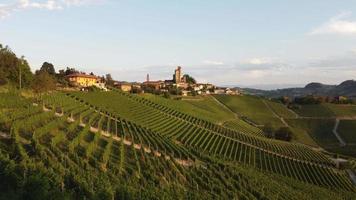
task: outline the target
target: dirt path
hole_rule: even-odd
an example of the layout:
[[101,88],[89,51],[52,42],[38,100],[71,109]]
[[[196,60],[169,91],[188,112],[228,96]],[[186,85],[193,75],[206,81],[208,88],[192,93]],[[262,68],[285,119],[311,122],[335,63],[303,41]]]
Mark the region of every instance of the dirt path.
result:
[[351,180],[356,187],[356,175],[355,174],[352,170],[348,169],[349,170],[345,170],[347,171],[349,175]]
[[[236,113],[227,106],[221,102],[212,95],[210,96],[221,106],[228,110],[234,114],[236,119],[241,119],[239,114]],[[251,125],[257,127],[263,127],[263,125],[260,125],[253,122],[247,119],[242,119]],[[225,123],[226,122],[230,120],[228,120],[221,122],[221,124],[220,125]]]
[[335,124],[334,129],[333,127],[333,132],[337,139],[339,140],[340,146],[344,147],[345,145],[346,147],[346,144],[344,140],[342,139],[337,130],[338,130],[339,125],[340,121],[339,117],[338,119],[337,117]]
[[276,118],[280,119],[281,122],[287,127],[289,127],[289,124],[285,121],[283,117],[279,116],[270,106],[270,105],[267,104],[265,100],[262,100],[262,101],[266,106],[273,114]]

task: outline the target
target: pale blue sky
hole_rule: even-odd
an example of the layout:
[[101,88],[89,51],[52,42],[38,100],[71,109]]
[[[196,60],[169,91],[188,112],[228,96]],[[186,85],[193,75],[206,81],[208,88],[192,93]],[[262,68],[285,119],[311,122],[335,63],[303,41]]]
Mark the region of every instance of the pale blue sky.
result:
[[44,61],[52,62],[56,68],[75,67],[87,72],[94,72],[99,74],[110,73],[118,80],[144,81],[147,72],[151,74],[152,79],[170,79],[175,66],[181,65],[186,73],[191,74],[202,82],[210,82],[221,85],[299,84],[315,81],[330,83],[338,83],[347,79],[356,79],[356,0],[296,0],[292,1],[278,0],[246,0],[242,1],[214,0],[179,0],[175,1],[157,0],[0,0],[0,43],[8,45],[19,55],[25,55],[34,70],[39,68]]

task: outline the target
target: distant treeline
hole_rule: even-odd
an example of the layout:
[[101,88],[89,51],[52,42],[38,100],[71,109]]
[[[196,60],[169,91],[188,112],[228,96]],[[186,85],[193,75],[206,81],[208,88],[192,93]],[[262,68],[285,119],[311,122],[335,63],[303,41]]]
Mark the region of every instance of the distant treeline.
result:
[[288,97],[281,97],[273,100],[281,102],[286,105],[298,104],[299,105],[312,105],[325,103],[344,104],[354,104],[356,103],[354,99],[346,98],[348,97],[339,96],[335,97],[325,96],[319,96],[309,95],[301,97],[296,97],[293,99],[292,99]]

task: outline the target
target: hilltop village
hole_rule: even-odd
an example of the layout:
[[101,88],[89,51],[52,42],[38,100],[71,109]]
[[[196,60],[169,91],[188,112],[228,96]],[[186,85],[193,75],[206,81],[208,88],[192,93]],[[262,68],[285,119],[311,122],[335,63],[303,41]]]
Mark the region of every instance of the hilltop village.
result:
[[118,81],[114,80],[110,77],[103,77],[97,76],[92,73],[88,74],[80,72],[69,73],[66,77],[69,83],[69,86],[82,90],[86,90],[94,87],[105,91],[112,87],[119,89],[125,92],[136,93],[150,93],[159,95],[163,93],[166,97],[168,95],[191,96],[201,95],[218,94],[222,94],[237,95],[241,93],[238,90],[225,87],[218,87],[212,84],[208,83],[199,83],[192,77],[187,74],[183,75],[182,71],[182,67],[178,66],[174,71],[172,79],[166,80],[151,80],[148,73],[145,81],[141,83],[139,82],[134,82]]

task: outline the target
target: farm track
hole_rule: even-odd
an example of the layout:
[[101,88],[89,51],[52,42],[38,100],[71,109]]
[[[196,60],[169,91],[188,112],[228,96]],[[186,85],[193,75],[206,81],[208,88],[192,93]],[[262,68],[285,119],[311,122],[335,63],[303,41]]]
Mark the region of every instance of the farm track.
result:
[[345,142],[339,134],[338,131],[337,132],[340,123],[340,119],[337,118],[335,121],[335,125],[332,132],[333,132],[336,137],[337,138],[339,142],[341,147],[342,147],[346,146],[346,143]]
[[285,121],[283,117],[279,116],[270,106],[270,105],[267,104],[265,100],[262,100],[262,101],[265,105],[273,114],[276,118],[280,119],[281,122],[287,127],[289,127],[289,124]]
[[[237,119],[242,119],[241,116],[240,114],[239,116],[239,114],[235,112],[223,103],[221,102],[212,95],[210,96],[220,105],[233,113]],[[257,124],[253,122],[252,121],[245,118],[243,120],[250,124],[251,125],[259,128],[262,127],[263,127],[263,125]]]

